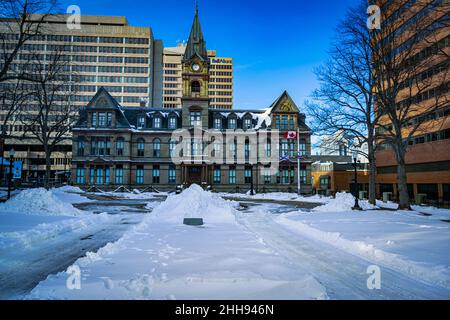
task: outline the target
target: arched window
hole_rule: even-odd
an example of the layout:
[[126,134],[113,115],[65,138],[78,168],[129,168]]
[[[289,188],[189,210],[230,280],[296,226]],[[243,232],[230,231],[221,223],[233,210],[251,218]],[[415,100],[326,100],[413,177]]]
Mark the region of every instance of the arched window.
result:
[[137,140],[137,156],[140,157],[144,157],[145,153],[145,140],[141,138]]
[[192,93],[200,93],[201,91],[201,85],[199,81],[194,81],[191,83],[191,87]]
[[116,150],[117,156],[123,156],[124,154],[124,145],[125,143],[124,138],[120,137],[116,139]]
[[85,141],[84,137],[79,137],[77,143],[77,155],[82,157],[83,156],[84,156],[85,145]]
[[161,155],[161,140],[157,138],[153,140],[153,156],[159,158]]
[[169,143],[169,152],[171,157],[174,157],[175,155],[175,150],[177,146],[177,141],[175,140],[170,140]]

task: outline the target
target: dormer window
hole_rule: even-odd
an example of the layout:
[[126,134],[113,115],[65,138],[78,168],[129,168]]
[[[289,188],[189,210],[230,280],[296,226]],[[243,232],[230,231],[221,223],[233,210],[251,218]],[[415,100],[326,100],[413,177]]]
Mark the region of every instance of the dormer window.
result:
[[244,119],[244,129],[252,129],[253,125],[252,124],[252,120],[251,118],[248,118]]
[[177,118],[174,116],[173,116],[169,118],[169,129],[176,129],[177,127]]
[[238,129],[237,128],[237,119],[235,118],[230,118],[228,121],[228,128],[234,130]]
[[156,117],[153,119],[153,123],[154,129],[160,129],[161,127],[161,119],[160,117]]
[[222,128],[222,119],[220,118],[215,118],[214,121],[213,128],[217,130],[221,130]]
[[145,128],[145,116],[141,115],[142,116],[138,116],[138,121],[137,125],[138,129],[142,129]]

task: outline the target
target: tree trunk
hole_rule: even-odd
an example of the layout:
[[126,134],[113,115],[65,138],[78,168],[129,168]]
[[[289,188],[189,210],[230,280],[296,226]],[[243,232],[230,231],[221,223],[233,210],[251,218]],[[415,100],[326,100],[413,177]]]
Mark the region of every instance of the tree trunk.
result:
[[51,153],[47,150],[45,152],[46,160],[46,164],[45,181],[45,187],[48,191],[50,188],[50,182],[51,164],[51,156],[50,158]]
[[397,172],[398,178],[397,178],[399,198],[399,210],[411,210],[410,201],[407,186],[407,181],[406,166],[404,157],[404,153],[400,152],[398,152],[398,157]]

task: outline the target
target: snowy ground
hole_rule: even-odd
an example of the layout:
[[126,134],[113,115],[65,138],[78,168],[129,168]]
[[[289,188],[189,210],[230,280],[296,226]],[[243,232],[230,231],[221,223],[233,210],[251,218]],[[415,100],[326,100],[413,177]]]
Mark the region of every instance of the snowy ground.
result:
[[[91,251],[96,251],[110,242],[116,241],[133,225],[140,223],[148,210],[139,210],[133,207],[129,208],[127,203],[113,202],[107,206],[103,206],[98,202],[87,199],[84,193],[78,188],[65,187],[58,189],[54,189],[50,192],[43,189],[35,189],[23,191],[7,203],[0,204],[0,299],[6,298],[10,299],[27,293],[50,274],[64,270],[79,258]],[[78,210],[72,205],[83,205],[87,211]],[[121,212],[115,211],[119,207]],[[131,211],[125,212],[125,208]]]
[[[347,194],[338,194],[336,198],[300,198],[292,194],[271,194],[252,197],[241,195],[239,202],[225,200],[219,195],[202,191],[200,187],[194,186],[179,195],[171,195],[164,201],[166,194],[98,194],[88,200],[80,190],[69,188],[53,190],[50,195],[40,190],[45,201],[27,201],[30,195],[25,194],[22,201],[0,205],[0,298],[53,299],[450,299],[450,210],[414,206],[414,211],[393,211],[395,204],[377,203],[376,207],[362,201],[365,211],[350,211],[355,199]],[[66,285],[69,275],[63,271],[73,264],[81,268],[81,290],[69,290]],[[381,268],[381,290],[368,290],[367,285],[367,268],[373,264]],[[204,227],[189,227],[182,224],[184,217],[202,217],[206,222]],[[323,203],[318,208],[306,210],[299,208],[304,202]],[[261,199],[275,202],[261,203]]]

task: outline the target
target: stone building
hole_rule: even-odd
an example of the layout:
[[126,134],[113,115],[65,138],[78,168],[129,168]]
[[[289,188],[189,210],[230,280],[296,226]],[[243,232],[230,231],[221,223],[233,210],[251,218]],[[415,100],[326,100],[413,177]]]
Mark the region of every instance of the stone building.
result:
[[[73,130],[73,146],[72,177],[75,184],[84,188],[94,188],[112,190],[123,188],[145,190],[173,190],[179,185],[199,184],[217,191],[246,192],[253,186],[258,192],[279,191],[297,192],[298,175],[301,180],[302,193],[311,193],[311,162],[307,160],[311,153],[311,132],[305,122],[305,117],[286,91],[271,106],[262,110],[216,110],[211,108],[209,94],[210,62],[197,11],[182,62],[182,108],[171,109],[149,107],[131,108],[122,106],[102,87],[87,106],[80,110],[78,123]],[[302,159],[299,173],[297,162],[299,154]]]

